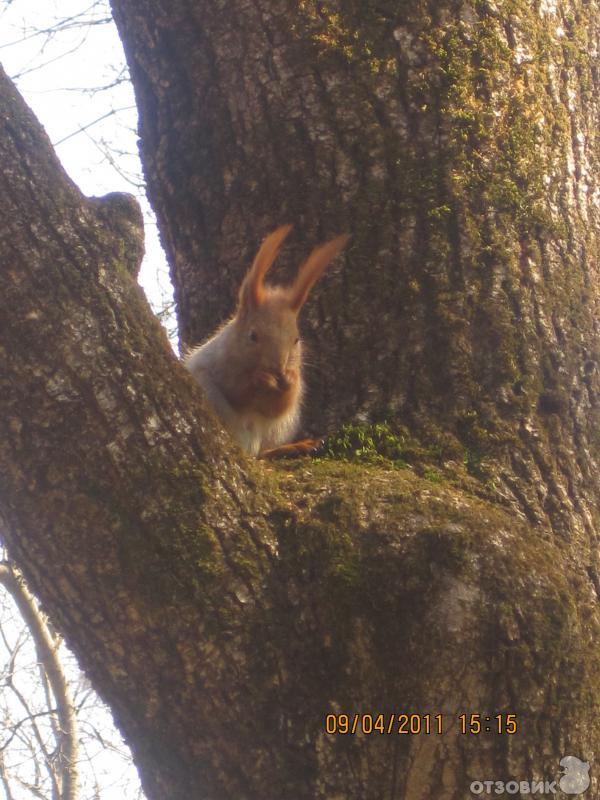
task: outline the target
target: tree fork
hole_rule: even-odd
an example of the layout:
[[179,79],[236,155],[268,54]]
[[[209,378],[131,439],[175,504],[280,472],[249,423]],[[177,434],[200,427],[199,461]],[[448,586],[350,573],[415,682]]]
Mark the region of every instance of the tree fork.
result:
[[[547,430],[560,432],[551,395],[522,426],[529,447],[516,446],[510,458],[491,463],[499,486],[485,486],[456,463],[441,466],[439,483],[422,472],[318,462],[271,471],[242,459],[203,407],[200,394],[176,363],[133,282],[123,236],[137,240],[131,214],[99,213],[68,181],[39,128],[7,81],[2,80],[0,144],[5,192],[0,193],[1,260],[6,290],[0,298],[0,346],[5,366],[0,373],[0,454],[2,526],[12,555],[106,700],[134,751],[149,798],[277,798],[464,797],[471,780],[529,775],[532,764],[541,775],[556,776],[559,756],[597,750],[597,600],[587,570],[593,567],[585,515],[591,494],[579,496],[573,483],[566,526],[544,506],[532,474],[559,499],[565,473],[532,473],[531,452],[547,457]],[[187,203],[177,194],[187,188],[187,148],[170,149],[175,179],[169,184],[152,183],[152,136],[145,142],[148,175],[172,251],[178,212],[189,244],[195,223],[204,249],[207,222],[218,205]],[[325,715],[348,714],[443,713],[446,723],[442,736],[329,736],[324,731]],[[116,2],[122,35],[174,36],[187,6]],[[460,734],[457,713],[517,713],[520,733],[487,740]],[[242,272],[274,195],[266,194],[261,215],[250,211],[235,252],[228,227],[216,263]],[[160,63],[145,79],[132,67],[143,115],[154,101],[162,136],[169,136],[168,94],[155,83]],[[182,40],[161,41],[154,57],[184,65],[198,59],[197,23]],[[459,295],[437,293],[436,263],[444,286],[446,261],[426,260],[421,282],[437,315]],[[383,276],[391,263],[386,256],[375,263],[367,319],[380,319]],[[364,230],[349,261],[348,286],[363,286],[367,234]],[[442,202],[418,215],[432,235],[449,230]],[[473,437],[478,416],[467,402],[464,423]],[[319,210],[305,208],[308,230],[318,229]],[[184,136],[186,118],[174,113],[173,130]],[[499,508],[494,491],[505,491],[512,506]],[[342,320],[360,336],[363,317]],[[222,101],[189,80],[199,97]],[[373,228],[379,254],[386,232]],[[435,342],[458,321],[451,314]],[[431,413],[439,429],[448,415]],[[461,393],[447,395],[450,403],[462,404]],[[538,421],[554,419],[539,435]],[[441,403],[439,390],[425,407]],[[569,465],[571,450],[556,457]],[[209,258],[189,261],[199,270]],[[339,230],[333,211],[326,223]],[[590,488],[595,477],[581,469]]]
[[596,334],[599,245],[597,116],[600,81],[594,64],[599,25],[596,4],[562,3],[553,11],[518,1],[502,12],[489,2],[379,3],[369,14],[357,0],[248,2],[112,0],[113,11],[122,36],[140,110],[141,147],[149,193],[158,215],[174,279],[182,339],[187,344],[199,342],[233,311],[235,292],[261,238],[281,223],[295,222],[298,234],[282,257],[293,271],[306,247],[345,229],[352,233],[351,247],[306,308],[304,337],[312,350],[305,416],[307,432],[318,436],[353,418],[397,419],[430,444],[451,435],[469,458],[497,465],[489,471],[502,496],[511,498],[531,522],[548,522],[564,536],[575,536],[588,564],[597,521],[599,348]]

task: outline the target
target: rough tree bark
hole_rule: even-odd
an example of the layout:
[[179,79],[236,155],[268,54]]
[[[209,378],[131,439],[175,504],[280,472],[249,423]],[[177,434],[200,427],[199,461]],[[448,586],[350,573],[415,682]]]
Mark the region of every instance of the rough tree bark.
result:
[[[203,407],[200,393],[178,367],[131,278],[140,250],[136,211],[123,197],[86,201],[66,178],[40,131],[4,78],[0,89],[1,251],[4,290],[0,300],[0,513],[11,553],[82,662],[133,748],[147,794],[153,800],[193,798],[465,798],[471,780],[556,779],[563,755],[592,759],[598,744],[598,671],[597,433],[598,73],[594,64],[600,20],[597,3],[380,3],[372,10],[362,3],[112,0],[140,104],[142,149],[150,192],[174,269],[183,340],[200,339],[230,310],[233,293],[262,234],[283,221],[294,221],[300,232],[288,264],[325,236],[350,229],[354,245],[309,310],[307,332],[322,379],[313,383],[307,425],[334,425],[358,415],[383,415],[413,455],[413,470],[326,461],[270,470],[243,459]],[[397,735],[328,736],[323,728],[326,713],[443,713],[443,734]],[[461,734],[459,713],[517,714],[517,734]]]

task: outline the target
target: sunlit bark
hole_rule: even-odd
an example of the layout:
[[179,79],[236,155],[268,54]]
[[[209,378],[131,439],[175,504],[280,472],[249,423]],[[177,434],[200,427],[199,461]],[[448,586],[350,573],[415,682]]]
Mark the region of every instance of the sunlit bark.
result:
[[[141,109],[142,152],[151,193],[174,268],[184,340],[201,338],[226,314],[259,238],[279,223],[293,221],[299,230],[287,267],[316,240],[350,229],[354,243],[308,309],[306,332],[316,363],[306,422],[318,432],[361,414],[382,414],[410,453],[413,469],[307,462],[281,470],[245,462],[202,405],[201,394],[178,366],[131,280],[131,252],[139,253],[139,228],[128,200],[86,201],[66,179],[38,128],[6,81],[1,86],[0,157],[5,165],[0,203],[3,293],[0,297],[0,512],[11,553],[112,709],[134,752],[151,800],[202,798],[465,798],[471,780],[557,777],[561,756],[592,754],[598,747],[598,577],[594,521],[597,498],[596,185],[598,94],[594,57],[599,15],[595,4],[564,3],[555,10],[523,4],[381,4],[366,18],[361,4],[113,1]],[[325,715],[339,712],[444,714],[443,735],[326,735]],[[459,713],[516,713],[518,733],[462,735]]]

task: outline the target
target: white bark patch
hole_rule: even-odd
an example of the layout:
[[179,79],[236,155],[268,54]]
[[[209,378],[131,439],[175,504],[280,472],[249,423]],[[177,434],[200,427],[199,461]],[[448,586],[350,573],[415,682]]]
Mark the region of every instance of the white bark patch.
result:
[[54,400],[58,402],[73,402],[79,398],[79,394],[74,388],[69,378],[65,375],[58,372],[46,380],[46,390],[49,396]]
[[402,54],[402,60],[411,65],[416,65],[424,62],[423,50],[423,46],[413,34],[404,27],[397,27],[393,32],[393,37],[399,44]]
[[541,0],[540,4],[539,9],[540,16],[549,15],[557,15],[557,0]]
[[151,445],[157,444],[162,436],[160,434],[162,426],[161,421],[157,415],[153,413],[150,413],[143,422],[143,430],[146,441]]
[[453,577],[447,580],[445,590],[442,594],[441,600],[436,610],[436,624],[450,632],[457,633],[468,630],[475,616],[473,610],[476,604],[480,605],[482,601],[481,593],[478,587],[466,583]]

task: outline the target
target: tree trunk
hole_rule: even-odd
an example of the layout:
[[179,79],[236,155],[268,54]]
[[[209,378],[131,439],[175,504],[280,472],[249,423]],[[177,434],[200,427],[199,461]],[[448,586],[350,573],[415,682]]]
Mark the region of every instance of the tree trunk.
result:
[[463,798],[474,780],[557,780],[561,756],[590,759],[598,747],[598,581],[594,525],[597,501],[595,275],[597,73],[593,64],[599,9],[563,3],[558,13],[513,2],[507,12],[486,3],[414,5],[315,4],[112,0],[140,104],[142,148],[150,192],[172,262],[184,341],[200,338],[222,319],[261,236],[281,222],[294,221],[299,229],[289,268],[317,241],[349,229],[354,240],[344,264],[324,282],[305,319],[316,365],[306,425],[318,429],[361,415],[385,414],[395,449],[412,459],[412,470],[381,460],[367,467],[332,459],[270,469],[242,458],[203,406],[200,392],[177,364],[130,277],[140,252],[137,212],[124,197],[86,201],[66,178],[38,127],[4,77],[0,86],[0,158],[5,165],[0,203],[3,292],[0,296],[0,514],[11,553],[112,710],[133,750],[150,800]]

